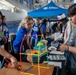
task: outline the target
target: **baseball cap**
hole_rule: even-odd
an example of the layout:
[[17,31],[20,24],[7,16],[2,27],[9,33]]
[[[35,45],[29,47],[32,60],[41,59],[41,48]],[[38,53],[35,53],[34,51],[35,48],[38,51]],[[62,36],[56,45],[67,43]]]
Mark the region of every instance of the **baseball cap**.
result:
[[66,18],[66,15],[64,14],[59,15],[57,16],[58,20],[62,20]]

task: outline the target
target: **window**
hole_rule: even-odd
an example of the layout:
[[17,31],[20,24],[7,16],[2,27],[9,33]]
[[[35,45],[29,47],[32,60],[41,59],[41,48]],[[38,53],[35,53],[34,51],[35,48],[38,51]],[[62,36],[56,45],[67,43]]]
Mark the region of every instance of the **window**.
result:
[[73,0],[70,0],[71,3]]
[[59,2],[59,0],[56,1]]

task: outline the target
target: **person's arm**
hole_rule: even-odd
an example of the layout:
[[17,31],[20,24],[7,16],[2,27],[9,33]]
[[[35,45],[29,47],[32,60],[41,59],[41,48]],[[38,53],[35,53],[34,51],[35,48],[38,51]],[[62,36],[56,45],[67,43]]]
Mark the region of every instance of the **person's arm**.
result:
[[76,47],[69,46],[69,52],[71,52],[75,54],[76,54]]
[[72,26],[70,22],[69,23],[68,21],[67,26],[65,30],[64,37],[64,43],[65,45],[68,41],[69,40],[72,29]]
[[0,55],[1,55],[10,60],[12,64],[12,68],[13,67],[17,68],[18,66],[18,64],[16,58],[14,57],[3,49],[4,48],[0,47]]
[[54,43],[63,38],[63,33],[62,33],[53,41]]
[[76,47],[65,45],[67,44],[62,44],[60,45],[60,49],[62,52],[66,51],[66,47],[68,47],[68,51],[72,53],[76,54]]

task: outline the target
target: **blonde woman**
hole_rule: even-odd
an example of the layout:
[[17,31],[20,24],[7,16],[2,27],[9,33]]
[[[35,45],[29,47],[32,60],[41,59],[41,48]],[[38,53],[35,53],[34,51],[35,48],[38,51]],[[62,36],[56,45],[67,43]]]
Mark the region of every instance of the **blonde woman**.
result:
[[[26,36],[32,28],[33,26],[33,20],[30,16],[26,16],[21,22],[18,28],[18,29],[15,40],[14,39],[13,45],[14,51],[17,55],[18,54],[20,50],[20,46],[23,38],[25,34]],[[26,38],[25,39],[26,41]],[[27,47],[27,46],[26,45],[26,47]]]

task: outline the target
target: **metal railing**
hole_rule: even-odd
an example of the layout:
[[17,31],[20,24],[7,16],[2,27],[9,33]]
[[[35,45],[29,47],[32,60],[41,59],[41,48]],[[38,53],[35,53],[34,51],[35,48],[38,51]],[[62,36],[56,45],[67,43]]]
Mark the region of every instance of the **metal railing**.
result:
[[18,2],[24,5],[30,9],[33,10],[34,9],[33,6],[33,0],[15,0]]

